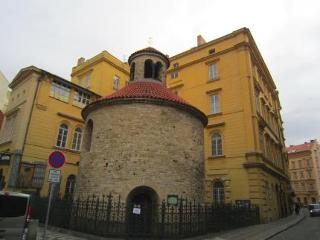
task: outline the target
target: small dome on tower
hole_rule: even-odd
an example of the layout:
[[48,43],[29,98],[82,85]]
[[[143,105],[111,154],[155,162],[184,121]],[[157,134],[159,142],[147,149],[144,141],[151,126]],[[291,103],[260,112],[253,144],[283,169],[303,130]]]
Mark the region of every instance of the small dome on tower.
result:
[[164,84],[166,76],[166,71],[170,65],[170,62],[167,56],[162,53],[154,48],[149,47],[137,51],[132,54],[129,58],[128,62],[130,66],[130,81],[156,81]]

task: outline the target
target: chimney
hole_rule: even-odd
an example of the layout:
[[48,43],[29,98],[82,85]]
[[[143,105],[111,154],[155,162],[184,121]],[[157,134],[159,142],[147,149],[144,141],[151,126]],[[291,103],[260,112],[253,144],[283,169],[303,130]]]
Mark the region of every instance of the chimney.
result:
[[206,43],[205,39],[200,35],[198,35],[197,38],[197,46],[199,46]]
[[77,62],[77,66],[78,66],[85,62],[85,58],[84,57],[80,57]]

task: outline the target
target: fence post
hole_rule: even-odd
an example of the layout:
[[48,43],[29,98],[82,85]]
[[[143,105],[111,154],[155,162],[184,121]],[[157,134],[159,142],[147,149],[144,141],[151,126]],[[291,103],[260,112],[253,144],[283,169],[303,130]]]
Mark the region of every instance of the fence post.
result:
[[95,212],[94,227],[94,231],[97,232],[97,221],[99,210],[98,212],[99,208],[99,198],[101,197],[97,197],[96,201]]
[[106,229],[107,227],[107,233],[109,233],[110,227],[111,212],[112,204],[112,196],[110,192],[108,196],[107,194],[107,210],[106,214],[107,214],[106,218],[107,224]]
[[178,234],[180,237],[183,233],[183,202],[181,197],[179,200],[179,221]]
[[164,237],[165,233],[165,210],[166,208],[165,203],[166,202],[162,201],[161,208],[161,218],[160,233],[160,238]]

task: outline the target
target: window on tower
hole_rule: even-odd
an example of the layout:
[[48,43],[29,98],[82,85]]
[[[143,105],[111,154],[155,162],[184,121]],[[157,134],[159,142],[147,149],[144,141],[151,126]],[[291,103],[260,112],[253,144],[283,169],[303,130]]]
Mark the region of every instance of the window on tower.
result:
[[144,78],[152,78],[153,74],[153,63],[151,59],[147,59],[144,64]]

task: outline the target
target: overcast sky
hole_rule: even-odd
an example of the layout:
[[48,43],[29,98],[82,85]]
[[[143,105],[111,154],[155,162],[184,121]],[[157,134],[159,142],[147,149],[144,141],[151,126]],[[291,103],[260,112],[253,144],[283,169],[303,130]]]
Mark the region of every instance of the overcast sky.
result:
[[171,56],[195,46],[196,42],[196,37],[199,33],[208,41],[227,34],[242,27],[249,27],[279,90],[286,137],[286,144],[297,144],[320,136],[320,5],[319,1],[269,0],[267,1],[192,0],[53,0],[0,0],[0,69],[10,82],[22,67],[33,65],[69,79],[71,70],[80,56],[90,58],[105,49],[121,60],[128,57],[134,51],[147,46],[149,37],[152,37],[152,46]]

